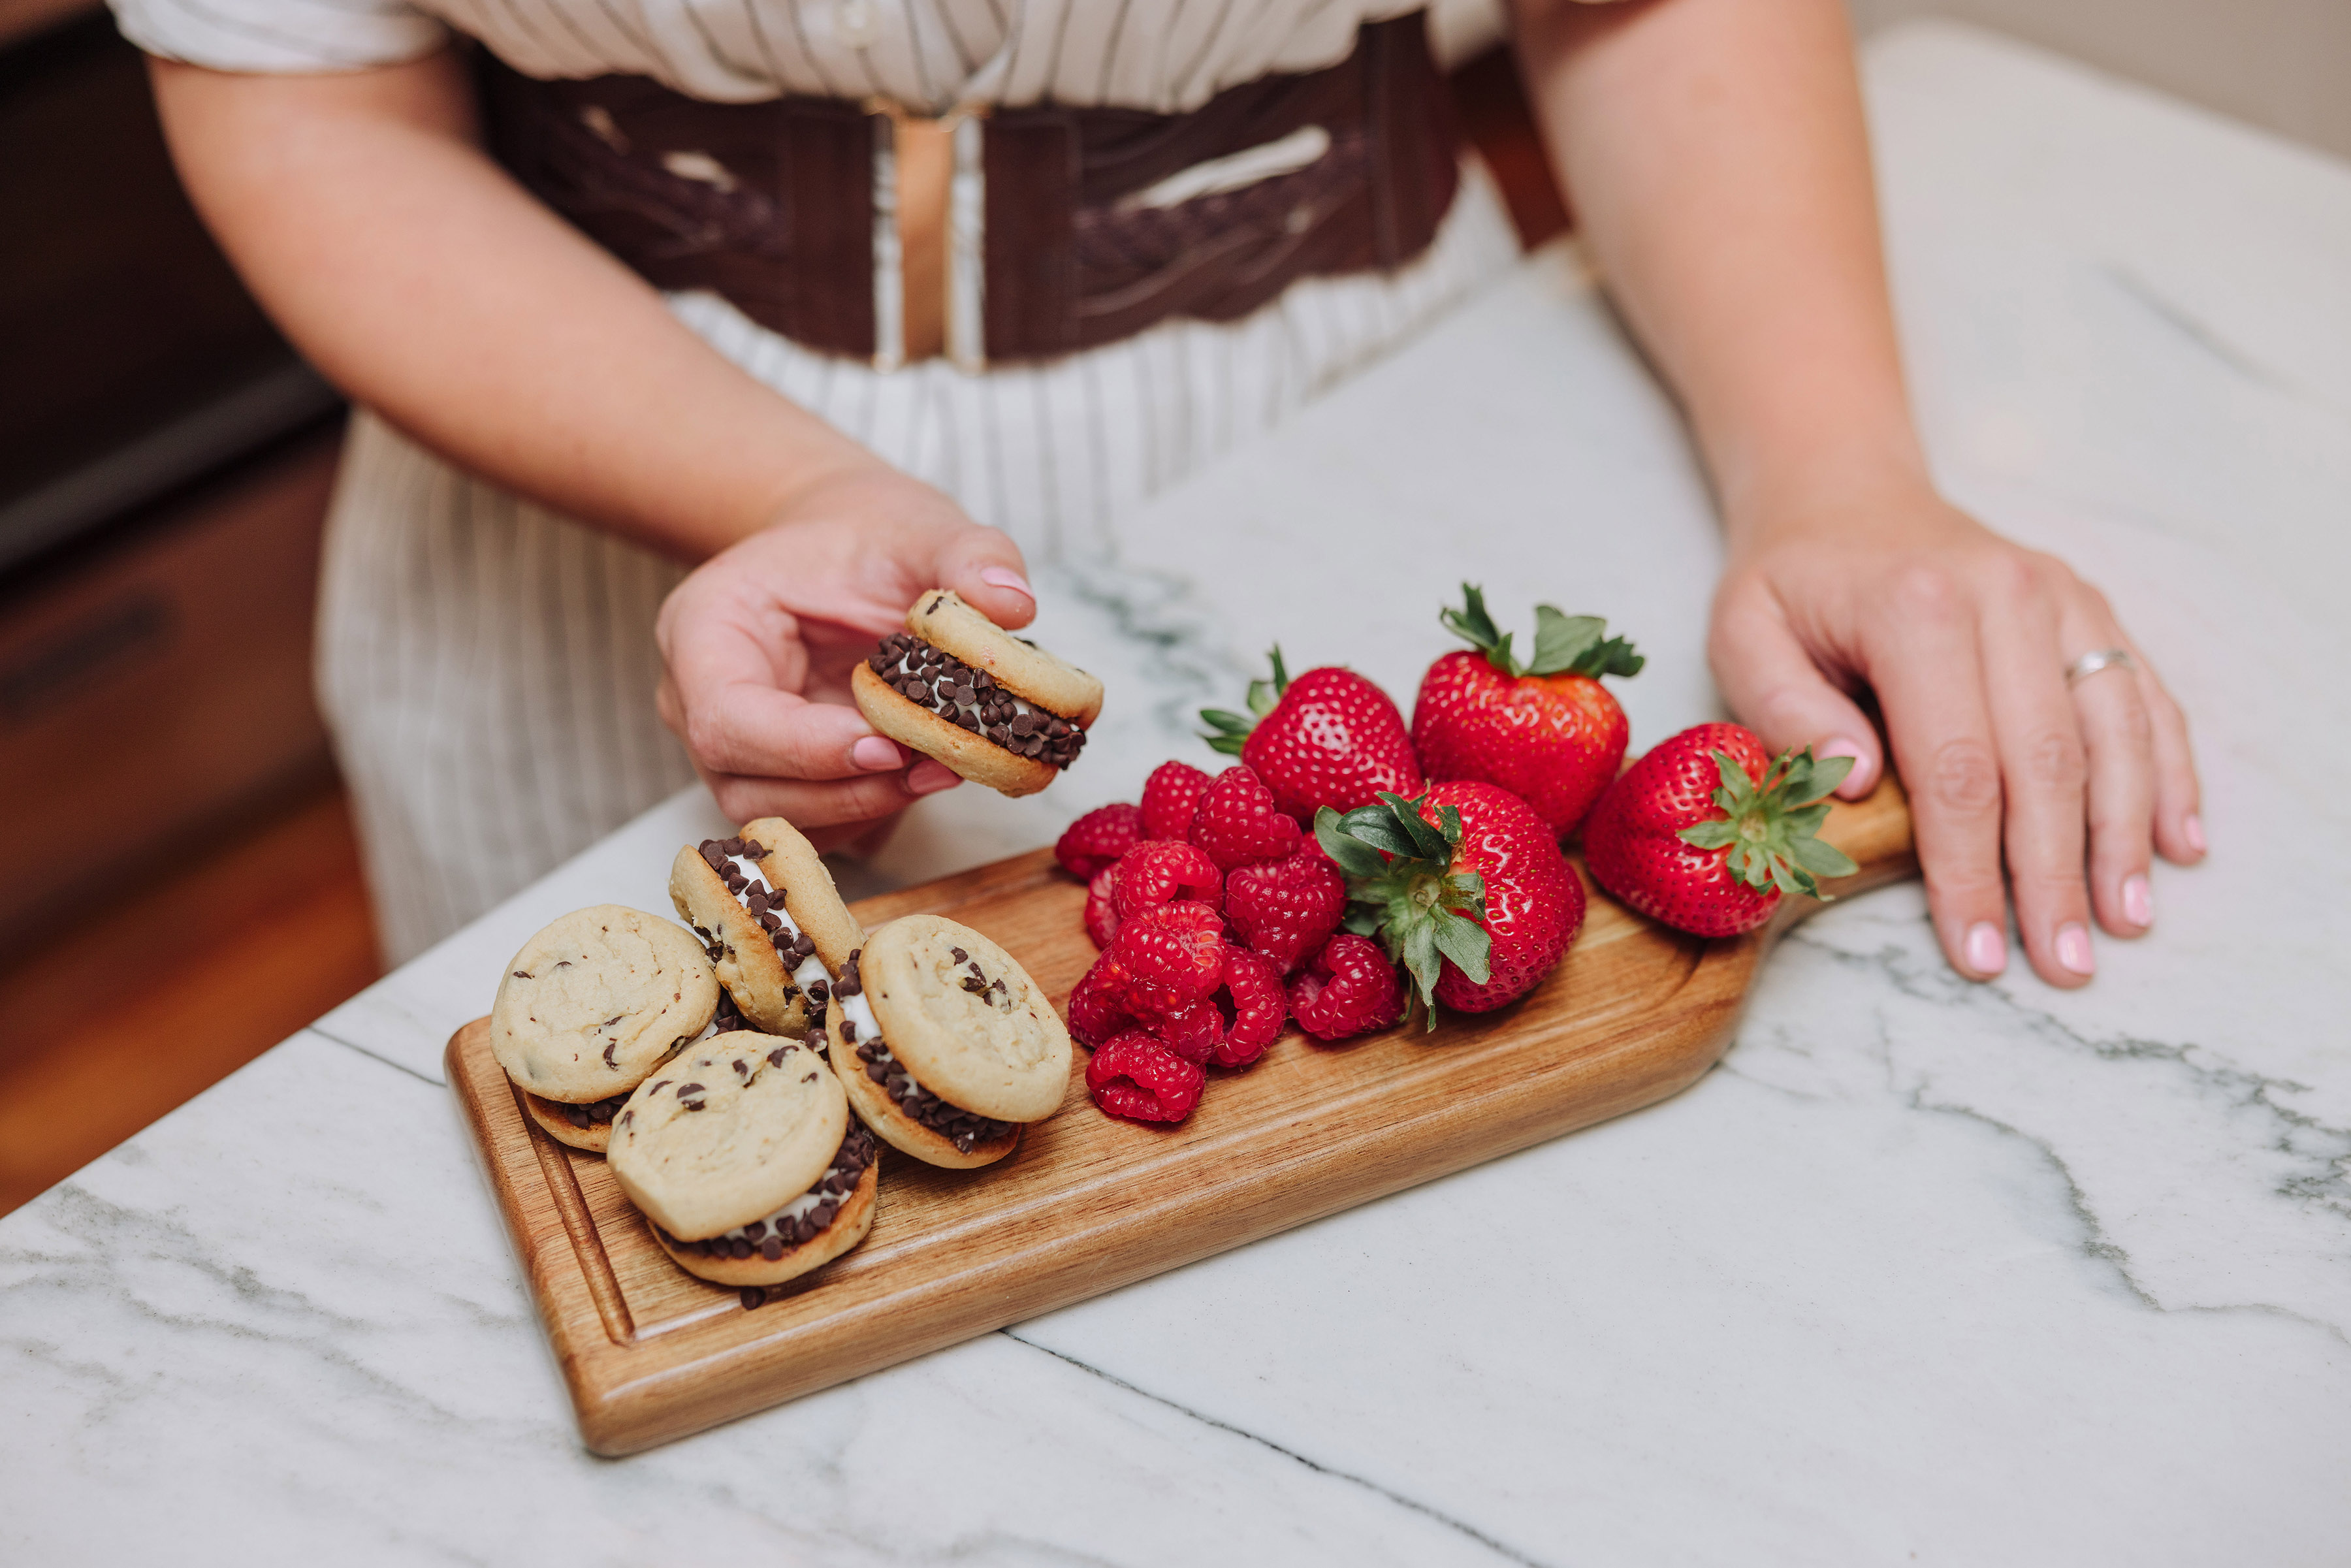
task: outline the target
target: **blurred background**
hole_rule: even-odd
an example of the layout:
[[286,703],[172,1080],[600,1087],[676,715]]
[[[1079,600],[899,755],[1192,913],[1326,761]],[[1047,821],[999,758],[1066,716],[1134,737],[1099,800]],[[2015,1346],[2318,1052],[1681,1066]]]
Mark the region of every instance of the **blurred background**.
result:
[[[249,300],[180,194],[150,106],[141,59],[88,0],[0,0],[0,1213],[18,1205],[362,988],[381,972],[350,821],[309,686],[310,632],[319,528],[333,481],[343,409]],[[1863,35],[1924,16],[1972,21],[2351,159],[2351,0],[1848,0]],[[1467,127],[1496,169],[1530,245],[1568,227],[1505,56],[1497,50],[1459,64],[1453,79]]]

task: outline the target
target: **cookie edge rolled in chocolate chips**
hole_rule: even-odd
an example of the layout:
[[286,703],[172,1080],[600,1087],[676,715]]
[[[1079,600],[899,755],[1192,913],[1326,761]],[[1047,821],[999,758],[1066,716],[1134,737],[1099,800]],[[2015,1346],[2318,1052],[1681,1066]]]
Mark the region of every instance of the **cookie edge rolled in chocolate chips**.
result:
[[805,1241],[794,1242],[772,1260],[755,1249],[746,1258],[716,1257],[697,1249],[703,1242],[679,1240],[647,1215],[643,1219],[654,1240],[679,1268],[712,1283],[736,1288],[770,1287],[798,1278],[852,1250],[869,1233],[878,1207],[878,1182],[882,1143],[852,1113],[831,1164],[808,1190],[814,1191],[841,1168],[841,1157],[861,1135],[868,1145],[863,1164],[831,1221]]
[[[828,1012],[829,1058],[842,1084],[852,1113],[881,1139],[901,1152],[931,1166],[949,1169],[975,1169],[998,1162],[1018,1149],[1026,1124],[1000,1123],[1007,1130],[998,1136],[975,1141],[969,1148],[958,1148],[954,1139],[912,1115],[867,1073],[868,1064],[857,1054],[862,1042],[844,1030],[839,1006]],[[854,964],[845,969],[841,985],[857,987],[847,994],[859,995],[862,984]],[[909,1071],[907,1076],[918,1090],[929,1092]],[[880,1035],[886,1045],[886,1029]]]

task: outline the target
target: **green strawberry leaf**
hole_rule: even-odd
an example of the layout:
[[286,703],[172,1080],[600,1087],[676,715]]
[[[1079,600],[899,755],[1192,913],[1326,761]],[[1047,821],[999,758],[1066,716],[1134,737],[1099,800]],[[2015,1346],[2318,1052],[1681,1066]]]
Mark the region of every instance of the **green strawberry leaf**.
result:
[[1507,674],[1516,675],[1524,672],[1510,651],[1510,638],[1499,630],[1486,609],[1481,589],[1465,581],[1462,586],[1466,608],[1459,610],[1447,608],[1440,611],[1440,623],[1486,654],[1489,662]]
[[1799,864],[1817,876],[1833,878],[1852,875],[1859,870],[1856,862],[1835,847],[1815,838],[1805,836],[1797,838],[1792,844],[1792,851]]
[[1271,685],[1276,698],[1285,693],[1290,681],[1279,644],[1274,644],[1270,651],[1272,677]]
[[1551,604],[1537,605],[1534,656],[1527,665],[1527,673],[1541,676],[1574,669],[1578,660],[1599,643],[1606,623],[1603,618],[1585,615],[1567,616]]
[[1485,985],[1490,977],[1491,936],[1478,923],[1458,916],[1435,923],[1435,945],[1445,958],[1450,960],[1473,984]]
[[1258,679],[1250,681],[1246,695],[1247,715],[1213,707],[1199,710],[1199,717],[1211,727],[1200,737],[1212,749],[1228,756],[1240,756],[1246,740],[1257,725],[1273,710],[1290,682],[1278,644],[1270,650],[1272,680]]
[[1378,797],[1387,807],[1395,822],[1409,836],[1412,849],[1421,859],[1443,862],[1449,865],[1451,847],[1458,841],[1460,831],[1458,812],[1452,816],[1450,836],[1444,830],[1426,821],[1413,803],[1392,792],[1382,791]]
[[1359,902],[1349,904],[1341,927],[1350,933],[1365,936],[1375,936],[1379,934],[1384,913],[1380,905]]
[[1414,838],[1384,806],[1368,806],[1355,809],[1338,820],[1341,831],[1357,841],[1391,855],[1410,857],[1417,853],[1417,844]]
[[1686,826],[1676,836],[1697,849],[1722,851],[1724,871],[1733,881],[1759,891],[1771,890],[1827,900],[1818,879],[1851,875],[1858,867],[1846,854],[1815,837],[1833,810],[1825,798],[1850,771],[1851,758],[1814,758],[1808,748],[1788,750],[1771,761],[1760,783],[1723,750],[1711,753],[1722,785],[1711,796],[1723,815]]
[[1351,880],[1377,876],[1386,867],[1387,861],[1379,849],[1351,835],[1344,828],[1344,820],[1332,808],[1325,806],[1317,810],[1313,825],[1314,836],[1329,859]]

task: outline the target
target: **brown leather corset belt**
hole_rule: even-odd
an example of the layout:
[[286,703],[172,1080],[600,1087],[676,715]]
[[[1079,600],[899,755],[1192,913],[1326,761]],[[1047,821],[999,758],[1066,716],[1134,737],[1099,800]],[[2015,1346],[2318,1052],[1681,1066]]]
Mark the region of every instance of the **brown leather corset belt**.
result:
[[[911,123],[946,133],[952,165],[945,221],[944,313],[947,351],[967,365],[1049,357],[1118,340],[1172,316],[1223,321],[1245,317],[1301,277],[1396,268],[1426,249],[1456,193],[1458,149],[1448,99],[1418,15],[1364,26],[1351,57],[1323,71],[1251,81],[1181,115],[1037,105]],[[714,290],[759,323],[811,348],[894,365],[906,357],[896,150],[913,147],[908,117],[889,106],[794,96],[746,105],[695,100],[641,77],[541,82],[487,60],[482,85],[493,150],[503,163],[554,209],[660,288]]]

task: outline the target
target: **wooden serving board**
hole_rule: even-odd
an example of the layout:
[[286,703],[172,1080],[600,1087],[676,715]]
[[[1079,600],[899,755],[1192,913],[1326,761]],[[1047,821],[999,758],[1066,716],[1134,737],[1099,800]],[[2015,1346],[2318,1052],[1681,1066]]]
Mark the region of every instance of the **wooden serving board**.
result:
[[[488,1046],[486,1018],[465,1026],[448,1043],[445,1061],[569,1385],[588,1447],[602,1454],[631,1453],[916,1356],[1650,1103],[1686,1087],[1728,1048],[1740,1006],[1775,930],[1807,912],[1792,905],[1765,931],[1712,943],[1670,932],[1595,894],[1582,936],[1544,985],[1519,1003],[1485,1016],[1443,1015],[1433,1035],[1412,1027],[1325,1048],[1291,1030],[1247,1072],[1215,1074],[1196,1113],[1177,1128],[1155,1128],[1108,1119],[1089,1103],[1081,1047],[1061,1112],[1029,1131],[1013,1158],[975,1172],[938,1171],[885,1148],[876,1222],[862,1246],[747,1310],[741,1293],[689,1277],[666,1260],[599,1157],[561,1146],[531,1125]],[[1042,850],[853,906],[867,927],[911,912],[943,913],[990,936],[1061,1003],[1096,955],[1081,925],[1084,890]],[[1835,807],[1823,833],[1862,868],[1832,891],[1854,893],[1915,870],[1906,802],[1891,780],[1862,803]]]

